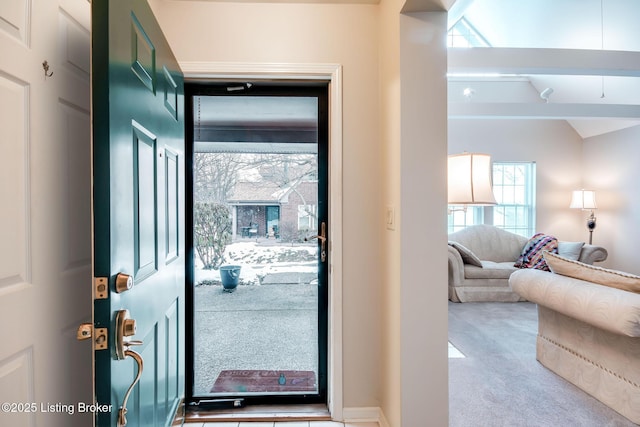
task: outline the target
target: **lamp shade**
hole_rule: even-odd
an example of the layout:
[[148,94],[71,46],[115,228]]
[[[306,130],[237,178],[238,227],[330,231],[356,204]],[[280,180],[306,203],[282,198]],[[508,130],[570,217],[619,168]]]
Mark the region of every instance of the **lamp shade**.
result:
[[595,192],[588,190],[577,190],[572,192],[572,197],[571,201],[570,208],[583,209],[597,209],[595,198]]
[[491,159],[489,155],[476,153],[464,153],[448,156],[448,205],[493,205],[497,204],[493,193],[492,184],[492,178]]

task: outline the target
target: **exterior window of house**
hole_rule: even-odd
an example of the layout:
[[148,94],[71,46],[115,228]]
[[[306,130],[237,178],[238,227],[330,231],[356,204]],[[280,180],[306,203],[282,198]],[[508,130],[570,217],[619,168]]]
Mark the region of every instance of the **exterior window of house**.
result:
[[458,231],[472,225],[484,223],[484,209],[481,207],[469,207],[465,210],[455,210],[448,215],[448,233]]
[[498,205],[492,208],[492,224],[517,234],[530,237],[535,233],[535,162],[517,162],[515,163],[493,163],[493,189]]
[[298,230],[317,230],[316,220],[317,216],[316,211],[316,205],[298,205]]
[[448,219],[448,233],[454,232],[474,224],[491,224],[520,235],[531,237],[535,232],[535,162],[493,162],[493,190],[498,206],[470,207],[465,211],[456,211],[449,214]]
[[448,47],[459,48],[482,47],[489,47],[490,45],[470,23],[463,18],[462,17],[449,31],[447,37],[447,43]]

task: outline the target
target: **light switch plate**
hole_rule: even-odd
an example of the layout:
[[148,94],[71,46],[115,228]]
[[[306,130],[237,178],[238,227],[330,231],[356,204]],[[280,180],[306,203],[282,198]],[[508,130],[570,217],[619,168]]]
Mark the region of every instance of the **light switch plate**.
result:
[[389,230],[395,230],[395,208],[391,205],[387,205],[386,210],[386,228]]

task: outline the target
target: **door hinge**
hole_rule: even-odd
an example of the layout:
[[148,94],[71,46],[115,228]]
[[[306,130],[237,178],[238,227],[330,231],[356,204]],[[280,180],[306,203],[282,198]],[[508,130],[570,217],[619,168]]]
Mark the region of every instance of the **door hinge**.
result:
[[103,299],[108,299],[108,278],[104,277],[94,277],[94,300]]
[[100,350],[107,349],[108,345],[108,333],[107,328],[94,328],[93,324],[89,323],[83,323],[78,326],[77,332],[77,340],[82,341],[89,339],[93,337],[94,341],[94,346],[95,350]]

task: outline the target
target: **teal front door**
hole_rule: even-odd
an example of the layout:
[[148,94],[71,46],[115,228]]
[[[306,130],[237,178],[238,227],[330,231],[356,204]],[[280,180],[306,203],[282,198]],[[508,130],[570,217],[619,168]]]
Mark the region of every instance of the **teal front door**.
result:
[[169,426],[184,394],[184,123],[183,76],[151,10],[145,0],[116,1],[92,0],[93,227],[94,231],[94,336],[96,426]]

